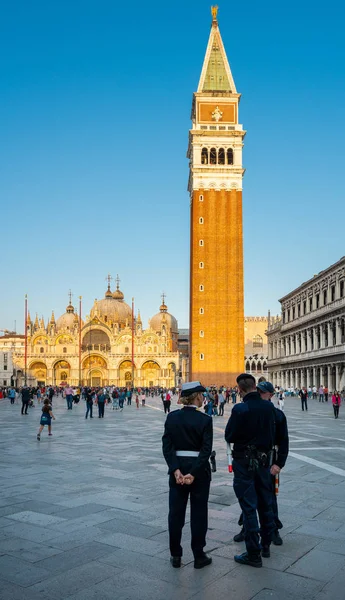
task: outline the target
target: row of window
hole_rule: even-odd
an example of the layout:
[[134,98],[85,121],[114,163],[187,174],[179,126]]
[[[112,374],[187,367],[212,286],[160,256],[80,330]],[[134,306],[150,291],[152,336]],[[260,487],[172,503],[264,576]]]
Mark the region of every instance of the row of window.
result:
[[231,148],[226,149],[222,148],[217,149],[213,147],[213,148],[209,149],[204,146],[201,153],[201,164],[204,165],[217,165],[215,164],[222,165],[233,165],[233,157],[234,159],[233,149]]
[[[317,309],[321,307],[320,300],[320,292],[313,297],[310,297],[308,306],[306,300],[294,307],[283,312],[283,323],[289,322],[289,321],[304,315],[307,314],[307,305],[310,313],[313,309]],[[322,298],[323,303],[322,306],[326,306],[330,302],[334,302],[336,299],[336,286],[334,285],[329,289],[331,290],[326,289],[323,291]],[[345,294],[345,284],[344,280],[339,283],[339,297],[343,298]],[[315,305],[313,308],[313,303],[314,297],[315,299]]]

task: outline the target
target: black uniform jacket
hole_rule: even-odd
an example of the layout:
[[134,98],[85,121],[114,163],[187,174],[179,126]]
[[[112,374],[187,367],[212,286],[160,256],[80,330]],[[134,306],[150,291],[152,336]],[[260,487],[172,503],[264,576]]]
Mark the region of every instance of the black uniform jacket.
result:
[[276,426],[276,431],[275,444],[278,448],[276,460],[274,461],[280,468],[284,467],[288,456],[289,448],[289,440],[288,433],[287,420],[285,414],[279,409],[275,408]]
[[[209,458],[212,450],[213,436],[213,425],[211,417],[191,406],[186,406],[179,410],[175,410],[168,415],[166,420],[164,433],[162,438],[163,448],[163,453],[169,469],[169,474],[173,474],[176,469],[180,469],[183,474],[189,473],[195,477],[199,477],[206,473],[210,473]],[[198,458],[177,457],[175,452],[179,450],[200,452]]]
[[226,427],[225,434],[225,440],[229,443],[234,443],[233,451],[241,453],[250,445],[256,446],[259,451],[268,452],[272,449],[275,443],[275,425],[276,417],[274,405],[266,400],[262,400],[258,392],[251,392],[243,398],[243,403],[234,405],[231,415]]

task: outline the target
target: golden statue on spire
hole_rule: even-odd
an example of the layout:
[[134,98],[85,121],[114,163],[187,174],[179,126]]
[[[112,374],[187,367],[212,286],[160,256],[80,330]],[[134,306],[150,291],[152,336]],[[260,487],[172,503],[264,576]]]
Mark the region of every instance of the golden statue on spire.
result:
[[216,4],[215,6],[211,6],[211,13],[214,21],[218,20],[217,19],[218,10],[218,6]]

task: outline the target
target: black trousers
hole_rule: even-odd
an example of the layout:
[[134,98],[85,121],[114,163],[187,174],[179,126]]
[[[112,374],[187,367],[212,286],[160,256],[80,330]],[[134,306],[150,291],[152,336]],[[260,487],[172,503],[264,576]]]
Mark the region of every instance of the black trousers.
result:
[[[270,473],[268,467],[261,467],[256,471],[249,471],[246,461],[241,459],[233,459],[234,484],[233,482],[234,491],[237,497],[243,513],[243,521],[246,547],[248,554],[259,556],[261,548],[259,533],[260,533],[263,546],[270,546],[272,534],[276,529],[273,512],[272,503],[272,482]],[[257,512],[259,514],[260,528],[257,517]]]
[[339,413],[339,405],[337,405],[333,404],[334,415],[336,419],[337,417],[338,419]]
[[304,407],[306,411],[308,411],[307,398],[303,399],[302,397],[301,401],[302,411],[304,411]]
[[[278,530],[283,528],[283,525],[279,518],[278,512],[278,508],[277,497],[275,491],[275,476],[271,476],[272,484],[272,508],[274,517],[275,529]],[[238,525],[242,527],[243,525],[243,511],[240,516],[238,521]]]
[[99,417],[104,417],[104,413],[105,403],[103,402],[98,402],[98,409]]
[[29,401],[22,401],[22,405],[21,414],[24,414],[24,410],[26,415],[28,411]]
[[224,403],[220,403],[219,408],[219,416],[224,416]]
[[188,498],[190,498],[191,516],[191,546],[195,558],[202,556],[206,542],[206,536],[208,525],[208,501],[211,477],[206,471],[204,476],[195,479],[191,485],[177,485],[173,475],[170,476],[169,505],[169,518],[168,516],[170,550],[171,556],[181,557],[183,553],[181,542],[182,532],[185,522],[185,517]]

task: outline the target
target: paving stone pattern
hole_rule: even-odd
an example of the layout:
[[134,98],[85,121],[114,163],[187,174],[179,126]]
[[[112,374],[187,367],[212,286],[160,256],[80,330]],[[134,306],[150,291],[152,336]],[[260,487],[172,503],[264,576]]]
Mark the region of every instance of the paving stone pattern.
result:
[[235,544],[232,539],[239,529],[237,522],[240,511],[232,489],[232,478],[228,475],[223,432],[231,407],[227,405],[225,417],[213,418],[218,470],[213,479],[210,496],[208,544],[207,549],[213,556],[213,565],[200,571],[193,569],[188,516],[184,534],[183,566],[179,571],[170,567],[167,525],[168,488],[167,470],[161,451],[161,438],[165,416],[159,399],[149,399],[145,408],[127,407],[121,412],[106,408],[104,419],[99,419],[95,410],[93,419],[85,420],[83,402],[67,412],[65,402],[61,397],[54,399],[53,437],[44,432],[40,442],[36,441],[40,412],[39,406],[30,409],[28,416],[21,416],[19,403],[11,406],[7,400],[0,401],[0,600],[111,600],[214,600],[233,597],[239,600],[345,600],[345,408],[340,408],[340,419],[334,420],[331,405],[311,400],[308,412],[301,412],[299,399],[287,398],[285,405],[291,438],[292,454],[282,475],[279,497],[280,516],[284,524],[282,547],[272,547],[270,559],[265,559],[262,570],[236,565],[233,555],[244,550],[243,544]]

